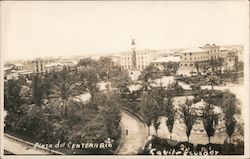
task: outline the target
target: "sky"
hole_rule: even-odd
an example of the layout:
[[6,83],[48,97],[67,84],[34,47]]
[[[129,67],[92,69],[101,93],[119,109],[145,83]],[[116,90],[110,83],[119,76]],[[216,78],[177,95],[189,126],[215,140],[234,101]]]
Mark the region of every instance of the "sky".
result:
[[138,49],[163,49],[189,47],[197,47],[208,43],[221,45],[226,44],[248,44],[249,14],[247,1],[188,1],[184,2],[176,1],[101,1],[97,2],[77,1],[38,1],[34,2],[30,1],[5,1],[1,3],[1,53],[4,60],[11,60],[50,56],[82,55],[93,54],[98,54],[106,52],[117,52],[130,50],[131,38],[136,38],[136,44]]

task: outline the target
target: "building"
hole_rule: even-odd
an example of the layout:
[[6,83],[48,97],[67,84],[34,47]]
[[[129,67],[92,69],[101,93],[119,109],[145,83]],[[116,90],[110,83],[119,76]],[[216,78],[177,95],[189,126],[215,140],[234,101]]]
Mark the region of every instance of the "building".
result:
[[31,72],[25,69],[23,64],[17,63],[19,64],[5,64],[4,67],[4,81],[10,80],[12,79],[16,80],[19,79],[20,76],[27,77],[33,72]]
[[179,67],[178,74],[186,75],[190,75],[190,72],[196,72],[197,70],[195,64],[197,61],[200,62],[209,60],[209,52],[210,51],[199,48],[191,48],[183,50],[183,52],[179,53],[180,57],[180,63]]
[[178,73],[179,74],[188,76],[194,73],[197,73],[197,68],[196,64],[197,62],[206,64],[209,60],[212,60],[223,59],[223,64],[222,71],[226,69],[232,69],[234,65],[235,61],[235,58],[239,56],[239,58],[241,58],[242,50],[229,48],[230,47],[225,48],[225,47],[218,46],[214,44],[210,45],[211,44],[205,44],[207,45],[201,47],[195,48],[184,49],[178,53],[180,57],[180,63]]
[[45,73],[45,69],[44,68],[45,64],[44,60],[43,60],[39,58],[36,59],[32,61],[29,61],[24,64],[26,66],[24,66],[26,70],[33,72],[31,73],[41,74],[41,75]]
[[155,67],[159,68],[159,70],[163,71],[167,63],[171,62],[175,63],[179,63],[180,61],[180,56],[178,55],[173,55],[175,56],[171,56],[163,57],[159,58],[151,62],[151,65],[152,63]]
[[121,68],[131,70],[142,70],[148,66],[152,61],[156,59],[160,52],[157,50],[151,50],[147,49],[143,50],[137,50],[136,45],[134,40],[133,38],[131,45],[131,51],[126,51],[121,53],[120,56],[120,64]]

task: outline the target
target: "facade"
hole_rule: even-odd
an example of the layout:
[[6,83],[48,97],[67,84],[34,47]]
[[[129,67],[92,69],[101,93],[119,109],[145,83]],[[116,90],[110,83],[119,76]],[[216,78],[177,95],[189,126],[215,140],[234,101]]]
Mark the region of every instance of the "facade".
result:
[[134,40],[132,40],[131,47],[131,51],[122,52],[120,55],[120,64],[121,68],[131,70],[142,70],[148,66],[153,60],[155,60],[159,52],[160,51],[154,50],[147,50],[149,49],[141,50],[137,50],[136,47]]
[[209,55],[209,51],[207,50],[202,49],[198,48],[190,48],[192,49],[187,49],[180,53],[180,63],[179,67],[178,74],[186,75],[190,75],[190,72],[196,72],[196,68],[195,63],[197,62],[206,61],[210,59]]
[[160,70],[163,71],[166,63],[172,62],[175,63],[179,63],[180,61],[180,56],[178,55],[173,55],[175,56],[171,56],[163,57],[159,58],[151,62],[151,64],[152,64]]
[[156,57],[155,58],[154,51],[152,50],[134,50],[131,52],[125,52],[121,53],[120,60],[120,62],[121,68],[131,70],[142,70],[148,66]]
[[207,60],[212,60],[223,59],[223,64],[222,71],[227,69],[228,70],[233,69],[235,61],[235,58],[239,57],[239,60],[241,60],[243,55],[242,54],[242,50],[244,49],[233,49],[229,47],[225,48],[214,44],[210,45],[211,44],[205,44],[207,45],[197,48],[195,48],[185,49],[178,53],[180,57],[180,66],[178,72],[178,74],[182,75],[186,75],[188,76],[192,74],[193,73],[197,73],[196,62],[203,63],[205,63],[209,61]]
[[38,74],[42,74],[46,71],[45,70],[44,68],[45,64],[44,60],[37,58],[39,59],[36,59],[32,61],[26,62],[25,65],[25,69],[34,73]]

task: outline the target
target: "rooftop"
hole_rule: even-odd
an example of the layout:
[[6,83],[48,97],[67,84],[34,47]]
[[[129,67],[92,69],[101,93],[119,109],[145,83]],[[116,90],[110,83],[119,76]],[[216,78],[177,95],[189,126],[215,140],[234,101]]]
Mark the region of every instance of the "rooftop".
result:
[[208,50],[206,50],[199,48],[189,48],[185,49],[179,53],[188,53],[201,52],[208,52]]
[[164,57],[157,59],[153,61],[151,62],[153,63],[157,63],[170,62],[179,62],[180,61],[180,57],[178,56],[167,56],[169,57]]

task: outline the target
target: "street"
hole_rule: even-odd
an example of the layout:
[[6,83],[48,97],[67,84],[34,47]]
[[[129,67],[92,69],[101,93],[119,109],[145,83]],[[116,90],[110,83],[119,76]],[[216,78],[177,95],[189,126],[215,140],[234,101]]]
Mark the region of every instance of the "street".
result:
[[[123,135],[120,147],[119,148],[117,154],[126,155],[136,155],[139,149],[141,149],[144,144],[146,138],[147,130],[146,132],[146,127],[144,127],[143,123],[142,123],[137,119],[128,113],[124,111],[122,111],[121,114],[121,125],[123,133],[122,135]],[[126,134],[127,132],[127,136]]]

